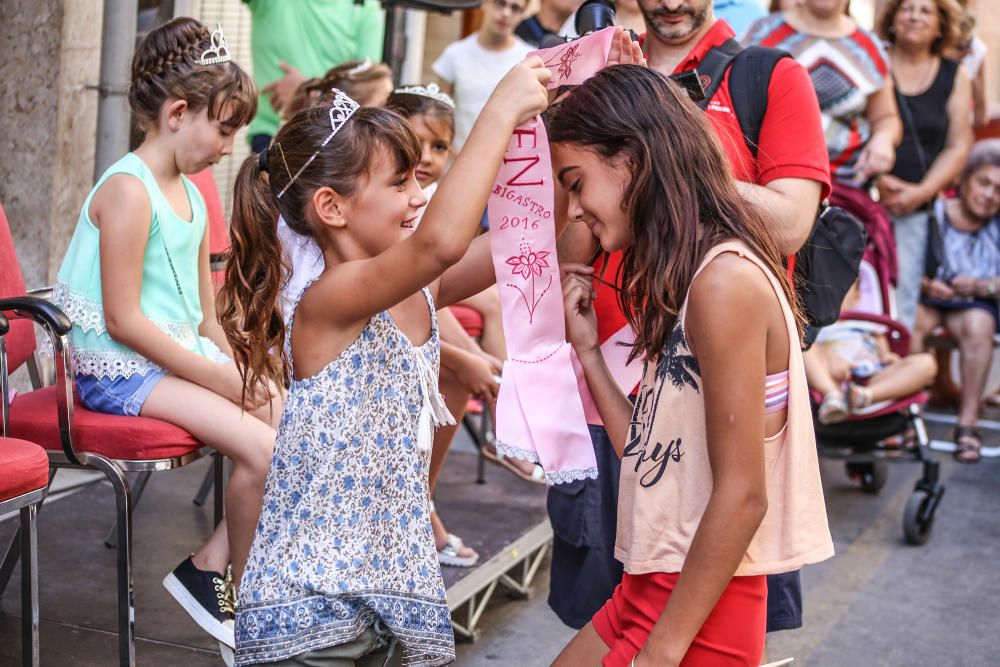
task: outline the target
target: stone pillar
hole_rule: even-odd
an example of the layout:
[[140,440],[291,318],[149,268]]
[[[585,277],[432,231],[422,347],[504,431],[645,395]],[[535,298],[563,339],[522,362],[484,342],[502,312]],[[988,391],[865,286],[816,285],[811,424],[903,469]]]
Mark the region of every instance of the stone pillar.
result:
[[93,183],[97,93],[85,86],[96,84],[99,70],[102,0],[3,0],[0,4],[0,28],[5,55],[0,60],[0,201],[7,215],[28,287],[42,286],[52,283],[74,228],[82,204]]

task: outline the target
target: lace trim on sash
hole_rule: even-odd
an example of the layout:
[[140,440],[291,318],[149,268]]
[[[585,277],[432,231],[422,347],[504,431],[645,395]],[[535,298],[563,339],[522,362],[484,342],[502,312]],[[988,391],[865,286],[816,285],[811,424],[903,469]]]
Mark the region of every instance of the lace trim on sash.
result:
[[598,476],[598,469],[594,466],[593,468],[565,470],[556,471],[551,473],[546,472],[545,475],[548,485],[562,484],[574,481],[588,479],[596,479]]
[[[545,471],[545,477],[548,485],[562,484],[574,481],[588,479],[595,479],[599,476],[597,466],[588,468],[560,470],[551,472]],[[496,446],[497,453],[507,457],[518,459],[541,465],[536,452],[497,441]]]
[[501,455],[526,461],[540,465],[540,460],[534,451],[514,446],[498,440],[495,445],[497,453]]

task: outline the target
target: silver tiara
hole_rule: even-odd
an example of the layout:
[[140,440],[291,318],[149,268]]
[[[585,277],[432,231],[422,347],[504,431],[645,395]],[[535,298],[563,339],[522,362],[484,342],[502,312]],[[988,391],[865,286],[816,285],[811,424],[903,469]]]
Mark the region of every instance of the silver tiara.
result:
[[451,96],[440,90],[439,86],[435,83],[429,83],[426,87],[421,85],[400,87],[394,90],[394,94],[406,94],[422,96],[435,100],[444,104],[453,109],[455,108],[455,104]]
[[204,51],[197,62],[204,66],[228,62],[232,60],[224,34],[221,25],[217,23],[216,30],[211,33],[211,44],[210,48]]
[[358,64],[347,71],[347,76],[352,77],[367,71],[371,69],[374,65],[373,61],[369,59],[365,59]]
[[[360,106],[357,102],[343,92],[336,88],[332,88],[334,99],[329,111],[329,116],[331,127],[331,131],[316,150],[291,178],[276,197],[280,199],[295,181],[314,160],[320,152],[346,123]],[[288,170],[286,161],[286,170]]]

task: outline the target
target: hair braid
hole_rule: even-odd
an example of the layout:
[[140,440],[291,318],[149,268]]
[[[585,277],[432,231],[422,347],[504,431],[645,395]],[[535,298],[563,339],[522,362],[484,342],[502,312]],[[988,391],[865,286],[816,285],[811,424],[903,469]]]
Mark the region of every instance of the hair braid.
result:
[[225,122],[234,127],[247,123],[256,113],[257,91],[250,77],[234,63],[228,62],[204,66],[199,63],[200,55],[211,46],[211,34],[206,26],[191,17],[181,17],[168,22],[149,32],[136,49],[132,65],[129,104],[139,124],[145,127],[156,119],[164,102],[169,99],[185,100],[194,113],[208,107],[210,118],[215,119],[223,107],[232,105]]

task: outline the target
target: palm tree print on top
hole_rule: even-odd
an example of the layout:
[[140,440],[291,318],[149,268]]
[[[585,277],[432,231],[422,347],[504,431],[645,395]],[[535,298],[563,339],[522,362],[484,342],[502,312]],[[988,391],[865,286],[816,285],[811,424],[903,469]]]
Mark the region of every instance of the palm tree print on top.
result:
[[684,330],[679,321],[678,321],[658,359],[655,376],[658,384],[661,384],[665,376],[669,376],[672,385],[678,389],[688,386],[697,392],[701,392],[696,378],[700,378],[700,368],[696,358],[690,354]]
[[699,393],[700,368],[696,359],[690,352],[682,325],[678,320],[656,362],[653,385],[643,384],[638,395],[629,431],[629,437],[623,452],[623,465],[633,457],[635,472],[640,474],[639,481],[642,487],[652,487],[662,478],[671,462],[679,463],[684,455],[681,438],[672,439],[668,443],[658,442],[650,443],[649,438],[660,402],[660,396],[669,379],[671,385],[678,391],[687,387]]

